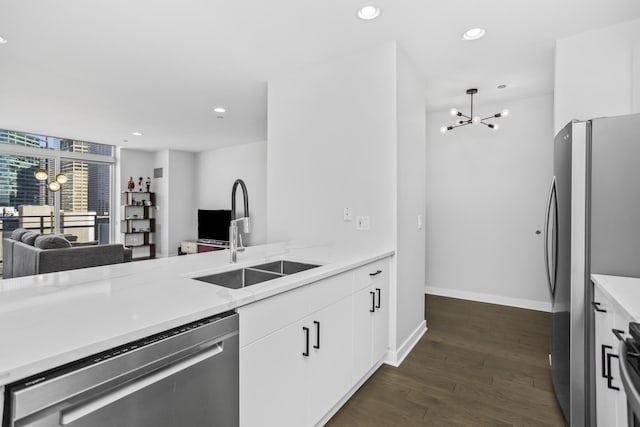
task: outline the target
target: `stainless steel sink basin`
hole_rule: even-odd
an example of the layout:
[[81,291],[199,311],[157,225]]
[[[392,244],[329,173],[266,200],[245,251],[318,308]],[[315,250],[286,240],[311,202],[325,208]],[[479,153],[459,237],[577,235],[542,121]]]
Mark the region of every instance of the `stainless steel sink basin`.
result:
[[248,268],[244,268],[200,277],[194,279],[213,284],[230,288],[237,289],[281,277],[283,275],[270,272],[255,270]]
[[318,267],[318,265],[291,261],[285,260],[281,260],[250,267],[253,269],[256,269],[260,270],[273,272],[285,275],[292,274],[303,271]]
[[233,289],[238,289],[281,277],[286,275],[293,274],[313,268],[318,267],[317,265],[284,260],[281,260],[253,266],[195,278],[193,279]]

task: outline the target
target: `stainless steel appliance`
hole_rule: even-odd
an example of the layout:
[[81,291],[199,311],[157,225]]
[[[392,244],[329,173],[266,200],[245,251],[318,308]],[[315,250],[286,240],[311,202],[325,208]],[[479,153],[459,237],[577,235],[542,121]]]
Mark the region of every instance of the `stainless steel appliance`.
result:
[[640,323],[629,323],[629,331],[631,338],[620,342],[619,352],[620,374],[627,398],[627,418],[629,427],[640,427]]
[[594,380],[593,341],[591,334],[594,322],[593,313],[589,307],[592,297],[590,273],[640,277],[640,228],[638,224],[640,217],[640,114],[616,117],[595,119],[583,122],[575,121],[568,124],[556,135],[554,143],[554,172],[547,206],[545,226],[545,261],[552,304],[552,338],[550,359],[553,383],[557,398],[568,423],[572,426],[592,425],[595,410],[593,385]]
[[185,325],[90,357],[7,386],[3,427],[22,426],[84,426],[88,427],[117,426],[145,427],[182,426],[237,426],[239,422],[239,389],[238,314],[225,313]]

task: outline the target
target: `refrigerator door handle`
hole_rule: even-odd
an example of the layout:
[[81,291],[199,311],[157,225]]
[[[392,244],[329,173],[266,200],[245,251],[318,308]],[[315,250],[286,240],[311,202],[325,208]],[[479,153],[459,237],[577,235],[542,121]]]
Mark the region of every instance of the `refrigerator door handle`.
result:
[[552,239],[553,245],[552,249],[553,253],[553,268],[551,284],[552,284],[552,293],[555,297],[555,291],[557,282],[558,262],[559,226],[559,211],[557,191],[557,184],[554,176],[553,185],[553,204],[554,208],[553,235]]
[[554,285],[551,278],[551,272],[549,262],[549,224],[551,213],[552,204],[555,192],[556,182],[555,175],[552,180],[549,192],[545,216],[544,233],[544,254],[545,268],[547,281],[551,295],[554,296]]

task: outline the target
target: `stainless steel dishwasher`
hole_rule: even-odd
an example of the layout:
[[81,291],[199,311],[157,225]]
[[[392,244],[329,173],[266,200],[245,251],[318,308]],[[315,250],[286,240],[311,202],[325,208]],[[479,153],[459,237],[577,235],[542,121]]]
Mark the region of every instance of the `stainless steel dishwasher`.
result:
[[7,386],[3,427],[78,426],[94,427],[111,426],[116,427],[237,426],[239,422],[239,381],[238,314],[228,312],[179,327],[133,342]]

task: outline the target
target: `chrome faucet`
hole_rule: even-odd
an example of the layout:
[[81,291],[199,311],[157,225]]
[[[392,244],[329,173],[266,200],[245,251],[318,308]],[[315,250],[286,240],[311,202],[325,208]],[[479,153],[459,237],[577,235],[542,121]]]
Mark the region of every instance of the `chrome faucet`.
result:
[[[233,184],[231,197],[232,199],[231,218],[229,235],[230,259],[231,263],[237,263],[237,252],[245,251],[242,243],[242,239],[238,229],[238,225],[241,221],[243,224],[243,233],[250,233],[250,227],[248,203],[248,195],[245,183],[241,179],[237,179]],[[236,191],[239,184],[242,188],[244,207],[244,216],[236,219]],[[238,240],[240,240],[240,244],[238,247]]]

